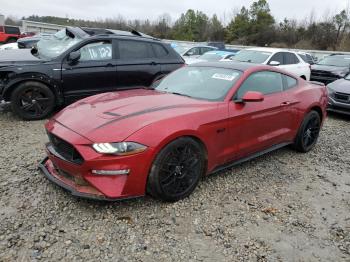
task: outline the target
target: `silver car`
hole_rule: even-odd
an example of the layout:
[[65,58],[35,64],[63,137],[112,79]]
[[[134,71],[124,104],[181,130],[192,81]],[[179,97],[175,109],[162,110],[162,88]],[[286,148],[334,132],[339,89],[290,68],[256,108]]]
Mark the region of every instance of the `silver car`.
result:
[[328,106],[327,110],[343,114],[350,115],[350,74],[343,78],[335,81],[327,85],[327,87],[329,95],[329,99]]

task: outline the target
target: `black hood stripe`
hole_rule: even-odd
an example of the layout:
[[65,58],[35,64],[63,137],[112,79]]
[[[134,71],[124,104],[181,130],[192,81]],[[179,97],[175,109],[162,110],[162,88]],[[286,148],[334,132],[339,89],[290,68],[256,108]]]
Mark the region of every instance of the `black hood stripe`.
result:
[[151,108],[144,110],[132,113],[128,115],[122,116],[118,118],[111,120],[95,128],[95,130],[103,127],[110,124],[126,119],[132,117],[153,112],[159,111],[176,108],[183,107],[187,107],[184,105],[171,105],[173,106],[168,106],[153,108]]
[[111,112],[104,112],[104,114],[112,116],[119,116],[121,115]]

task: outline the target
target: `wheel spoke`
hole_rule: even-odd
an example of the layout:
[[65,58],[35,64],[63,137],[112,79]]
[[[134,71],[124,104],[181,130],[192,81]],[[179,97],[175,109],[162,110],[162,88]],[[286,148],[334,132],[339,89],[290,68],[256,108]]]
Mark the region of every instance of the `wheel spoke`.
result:
[[34,107],[34,104],[33,104],[29,103],[31,104],[26,104],[22,106],[21,107],[22,110],[27,111],[28,111]]
[[46,102],[50,100],[49,98],[45,97],[40,97],[36,98],[36,101],[39,102]]
[[44,111],[40,105],[41,104],[36,103],[34,104],[35,106],[35,114],[37,115],[41,115],[43,112]]
[[171,179],[168,179],[170,180],[165,183],[162,183],[163,187],[168,188],[168,187],[176,182],[176,176],[170,176]]

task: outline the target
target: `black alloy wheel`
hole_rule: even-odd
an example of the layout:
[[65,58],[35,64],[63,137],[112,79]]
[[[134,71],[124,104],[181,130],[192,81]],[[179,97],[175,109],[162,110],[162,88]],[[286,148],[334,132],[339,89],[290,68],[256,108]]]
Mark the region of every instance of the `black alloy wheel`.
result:
[[315,145],[318,139],[321,125],[321,119],[319,114],[315,111],[311,111],[306,115],[298,132],[294,145],[295,149],[296,149],[301,152],[307,152],[311,150]]
[[305,128],[303,136],[303,143],[305,147],[309,147],[313,145],[316,141],[318,137],[320,129],[320,118],[314,115],[312,117],[307,124],[307,125]]
[[35,120],[42,119],[48,116],[52,112],[55,105],[55,98],[53,92],[45,85],[41,83],[35,82],[24,82],[18,86],[12,94],[11,99],[11,103],[13,111],[22,118],[26,120]]
[[180,138],[167,145],[160,153],[154,163],[148,181],[148,191],[154,196],[163,200],[172,202],[177,201],[186,197],[192,193],[205,171],[205,159],[202,147],[197,142],[190,138]]

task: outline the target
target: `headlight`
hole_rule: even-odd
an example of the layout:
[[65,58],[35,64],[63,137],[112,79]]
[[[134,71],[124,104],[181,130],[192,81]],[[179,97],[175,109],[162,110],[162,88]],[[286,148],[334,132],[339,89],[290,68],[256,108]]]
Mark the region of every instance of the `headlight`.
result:
[[97,143],[93,144],[93,148],[99,153],[108,154],[121,155],[121,156],[134,154],[142,152],[146,150],[147,148],[146,146],[133,142],[121,142],[117,143]]
[[329,86],[327,86],[327,90],[330,97],[335,91]]

